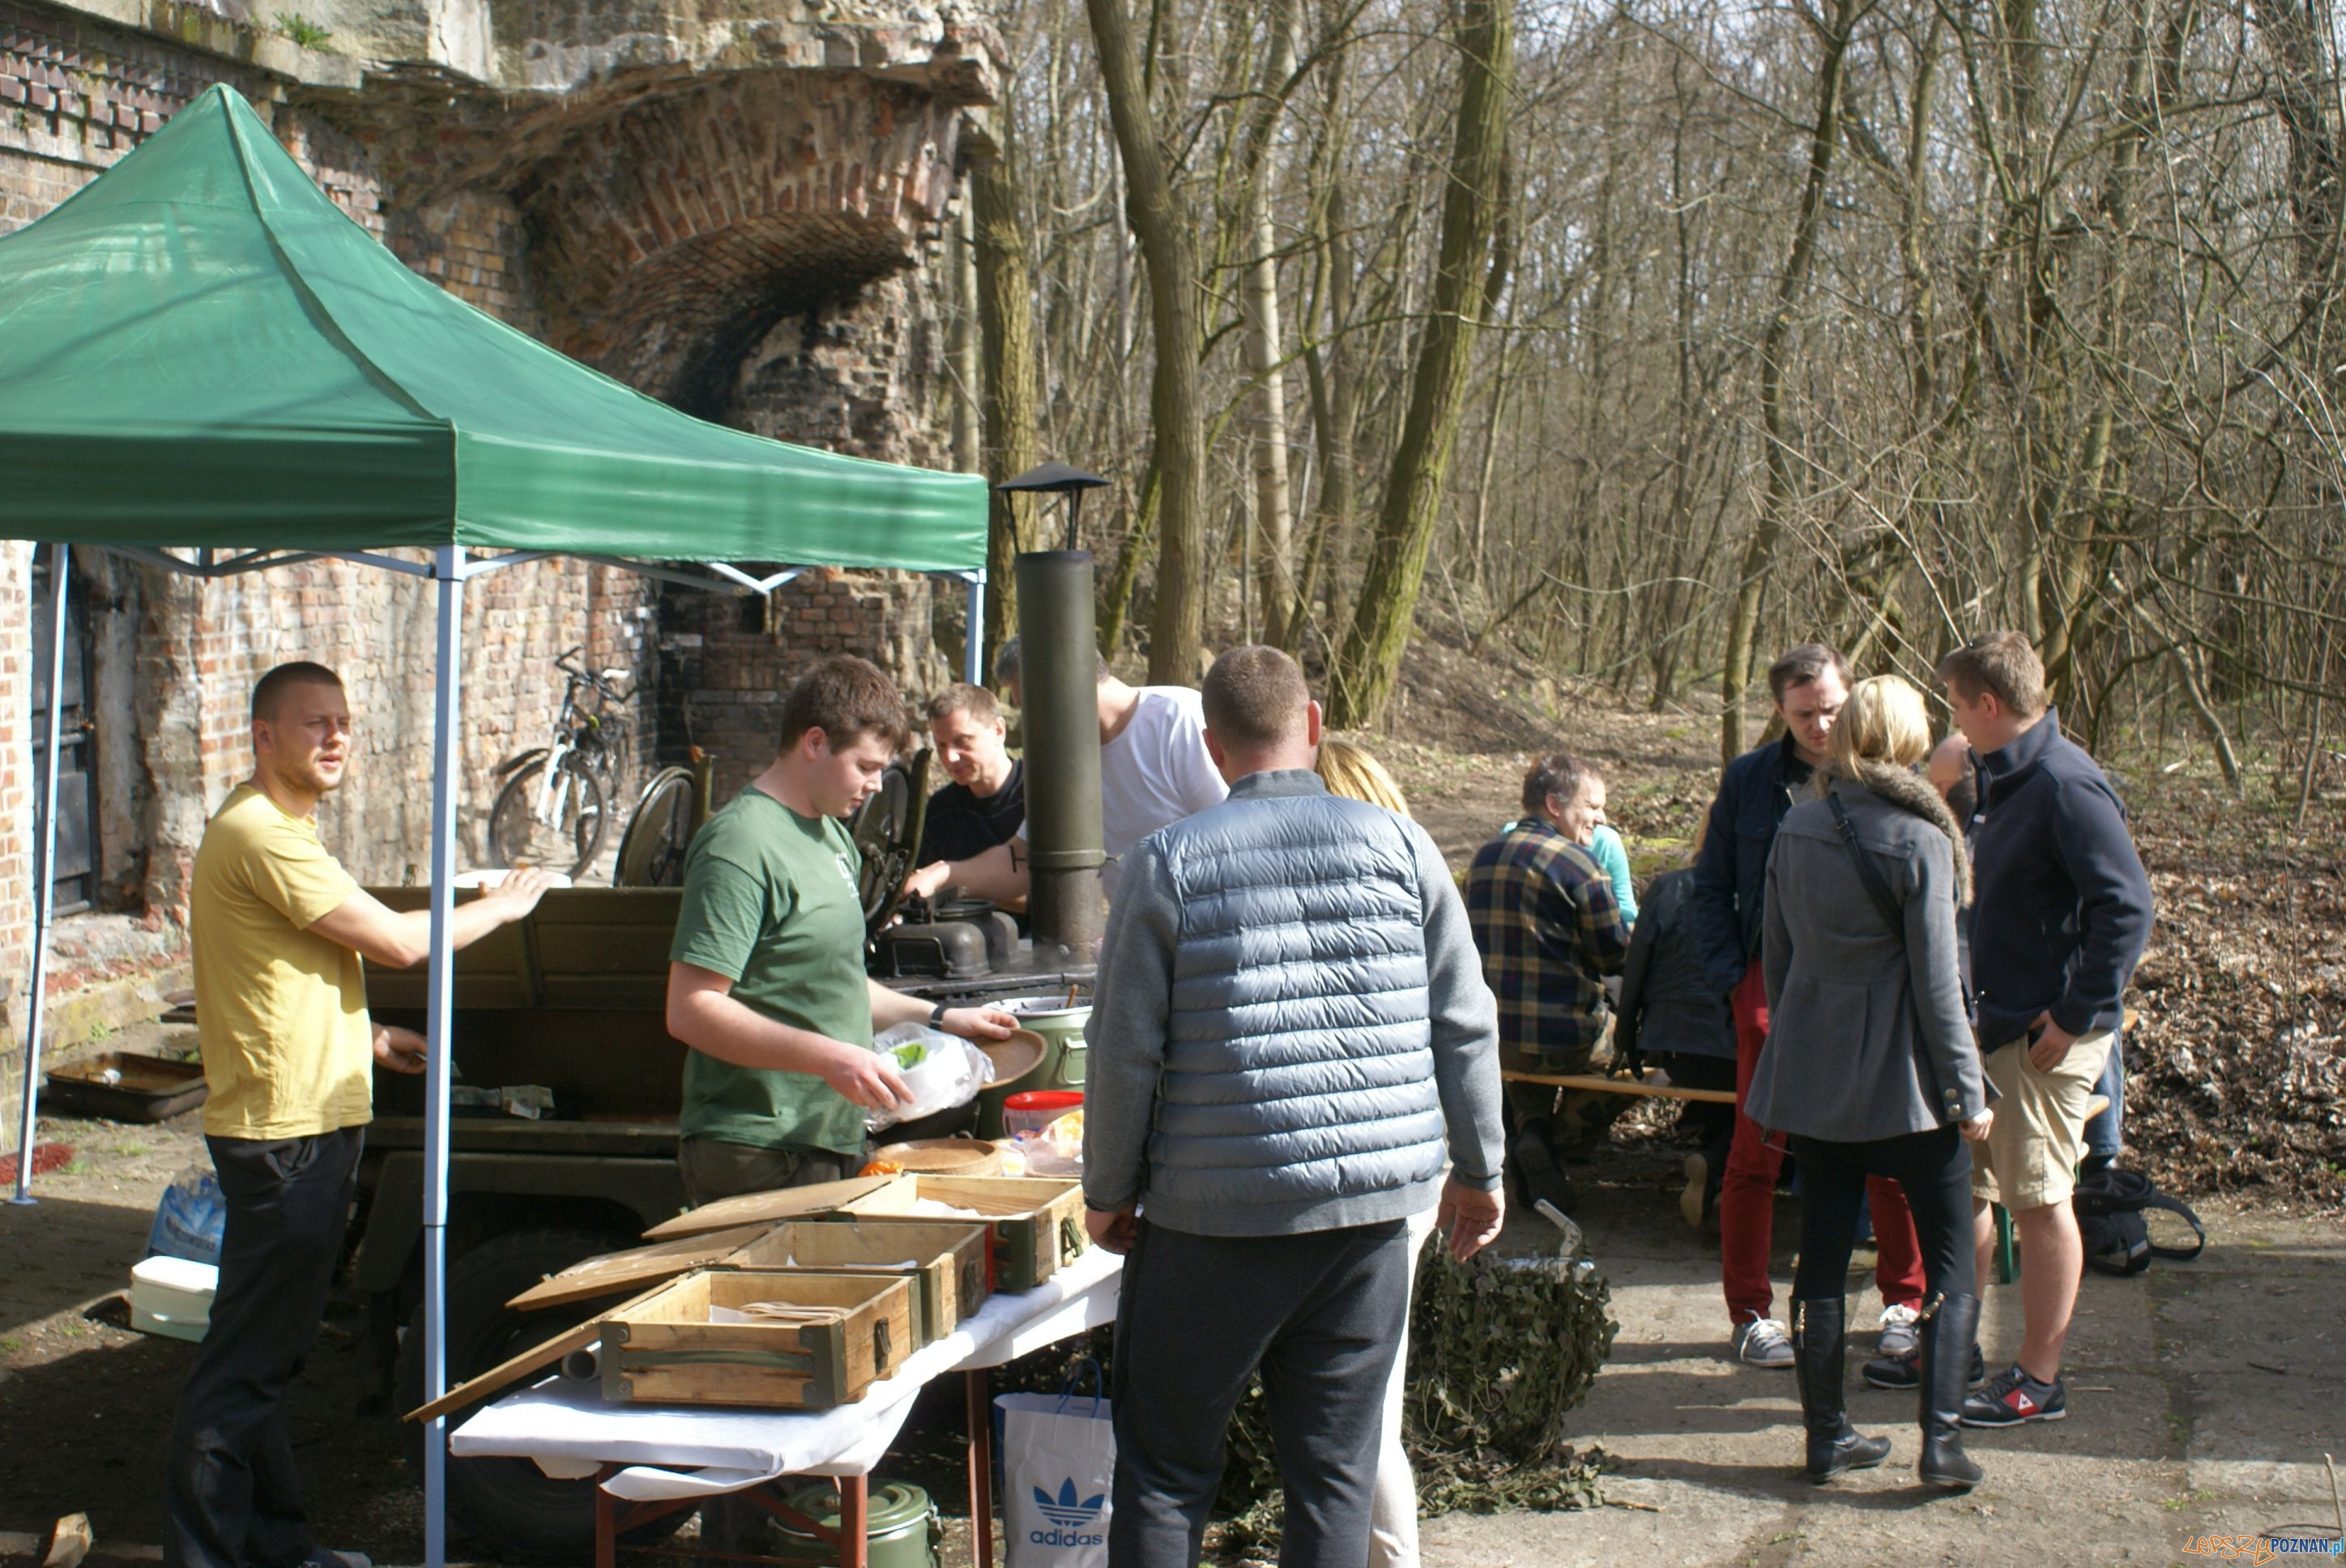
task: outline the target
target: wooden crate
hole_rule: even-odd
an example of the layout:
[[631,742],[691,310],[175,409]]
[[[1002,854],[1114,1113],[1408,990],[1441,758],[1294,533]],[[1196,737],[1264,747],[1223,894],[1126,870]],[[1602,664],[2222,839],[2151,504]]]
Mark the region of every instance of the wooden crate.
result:
[[892,1179],[886,1186],[842,1204],[828,1218],[900,1223],[937,1223],[944,1217],[910,1212],[921,1199],[929,1199],[984,1216],[994,1233],[994,1288],[1005,1293],[1032,1289],[1084,1252],[1088,1245],[1080,1183],[1072,1180],[1019,1177],[953,1177],[907,1175]]
[[[618,1402],[707,1404],[790,1409],[825,1409],[860,1400],[872,1381],[896,1372],[914,1349],[913,1283],[910,1278],[699,1270],[630,1304],[601,1325],[600,1365],[605,1398]],[[709,1322],[712,1307],[736,1308],[764,1300],[829,1309],[827,1320],[800,1325]]]
[[915,1325],[922,1346],[948,1335],[990,1296],[990,1227],[977,1223],[884,1224],[787,1222],[726,1253],[712,1267],[744,1271],[787,1271],[910,1277],[917,1286]]

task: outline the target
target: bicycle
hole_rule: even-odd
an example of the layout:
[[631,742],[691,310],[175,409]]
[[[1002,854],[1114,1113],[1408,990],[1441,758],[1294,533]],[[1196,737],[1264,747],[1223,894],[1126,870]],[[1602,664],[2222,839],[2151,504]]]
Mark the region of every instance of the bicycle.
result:
[[628,672],[622,667],[591,671],[572,663],[584,650],[576,647],[553,661],[568,679],[551,744],[511,756],[496,767],[495,775],[505,780],[490,810],[486,834],[486,859],[492,867],[536,866],[581,874],[595,860],[608,830],[607,800],[615,795],[632,735],[624,707],[633,693],[617,684]]

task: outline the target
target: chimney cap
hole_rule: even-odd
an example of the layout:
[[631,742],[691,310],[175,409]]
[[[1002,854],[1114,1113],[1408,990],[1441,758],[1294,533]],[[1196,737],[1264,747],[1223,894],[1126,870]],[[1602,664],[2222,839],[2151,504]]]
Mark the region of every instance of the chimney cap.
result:
[[1070,493],[1107,485],[1110,481],[1054,459],[1001,484],[996,488],[1003,492],[1040,492]]

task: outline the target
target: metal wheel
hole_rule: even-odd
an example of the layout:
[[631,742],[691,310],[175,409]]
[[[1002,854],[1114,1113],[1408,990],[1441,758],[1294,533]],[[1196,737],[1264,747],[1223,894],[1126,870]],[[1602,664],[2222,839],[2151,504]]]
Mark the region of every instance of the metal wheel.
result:
[[536,814],[546,764],[539,759],[512,774],[492,806],[486,834],[486,859],[495,867],[535,866],[578,876],[592,863],[608,830],[603,787],[593,771],[565,758],[556,779],[551,821],[539,820]]
[[656,775],[640,798],[621,837],[612,877],[615,887],[669,887],[681,885],[687,850],[693,832],[693,776],[689,769],[671,766]]
[[883,776],[880,787],[851,820],[850,831],[862,857],[860,888],[869,935],[884,927],[896,907],[903,881],[911,871],[925,821],[930,748],[918,749],[910,764],[892,764]]

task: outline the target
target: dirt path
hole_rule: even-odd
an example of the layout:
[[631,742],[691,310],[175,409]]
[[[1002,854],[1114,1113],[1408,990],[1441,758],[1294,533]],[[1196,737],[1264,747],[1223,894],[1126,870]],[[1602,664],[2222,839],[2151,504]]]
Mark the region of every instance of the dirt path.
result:
[[[1933,1496],[1913,1481],[1913,1397],[1863,1389],[1851,1365],[1852,1418],[1896,1445],[1885,1468],[1817,1489],[1793,1474],[1800,1459],[1798,1400],[1790,1374],[1745,1369],[1726,1360],[1714,1237],[1698,1237],[1678,1219],[1665,1165],[1586,1194],[1581,1218],[1612,1282],[1620,1337],[1570,1430],[1620,1462],[1605,1491],[1623,1506],[1575,1515],[1452,1516],[1424,1527],[1427,1568],[1497,1568],[1617,1563],[1847,1565],[2060,1562],[2186,1563],[2193,1537],[2255,1534],[2281,1524],[2332,1520],[2323,1453],[2346,1456],[2346,1326],[2335,1306],[2346,1283],[2346,1229],[2334,1221],[2260,1217],[2217,1201],[2201,1207],[2213,1239],[2202,1259],[2126,1280],[2088,1274],[2069,1349],[2070,1419],[1969,1439],[1987,1482],[1967,1498]],[[2017,1286],[1990,1288],[1982,1334],[1992,1366],[2018,1343]],[[1790,1285],[1797,1204],[1779,1201],[1775,1277],[1780,1293]],[[1870,1326],[1881,1308],[1869,1275],[1851,1276],[1852,1311]]]
[[[1606,1489],[1622,1506],[1574,1515],[1453,1516],[1425,1526],[1428,1568],[1607,1563],[1913,1564],[2019,1561],[2055,1543],[2066,1561],[2184,1563],[2186,1541],[2330,1517],[2320,1455],[2346,1451],[2346,1327],[2335,1307],[2346,1288],[2346,1231],[2335,1220],[2263,1217],[2217,1200],[2202,1208],[2214,1238],[2205,1258],[2127,1281],[2089,1276],[2072,1346],[2073,1416],[2065,1423],[1974,1440],[1990,1481],[1970,1499],[1929,1498],[1912,1483],[1912,1400],[1857,1389],[1853,1412],[1899,1444],[1891,1467],[1821,1490],[1796,1480],[1797,1409],[1790,1375],[1742,1370],[1722,1359],[1714,1238],[1688,1231],[1677,1217],[1674,1149],[1658,1138],[1606,1152],[1582,1179],[1584,1220],[1594,1254],[1613,1279],[1620,1339],[1571,1430],[1619,1461]],[[63,1512],[88,1512],[105,1553],[158,1542],[169,1413],[193,1348],[129,1333],[106,1302],[142,1248],[154,1198],[193,1146],[194,1130],[56,1122],[46,1132],[82,1150],[79,1169],[49,1179],[36,1208],[0,1207],[0,1431],[8,1434],[0,1532],[37,1535]],[[295,1436],[321,1539],[396,1563],[420,1557],[420,1497],[349,1312],[330,1320],[295,1394]],[[1992,1358],[2016,1338],[2016,1297],[2004,1287],[1991,1292],[1984,1335]],[[1795,1204],[1779,1205],[1777,1281],[1789,1282]],[[1553,1243],[1538,1223],[1511,1226],[1508,1246],[1527,1249]],[[939,1502],[957,1512],[959,1490],[939,1483]]]

